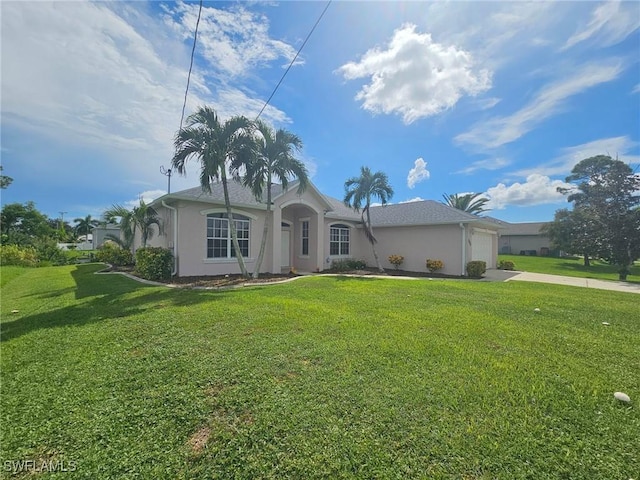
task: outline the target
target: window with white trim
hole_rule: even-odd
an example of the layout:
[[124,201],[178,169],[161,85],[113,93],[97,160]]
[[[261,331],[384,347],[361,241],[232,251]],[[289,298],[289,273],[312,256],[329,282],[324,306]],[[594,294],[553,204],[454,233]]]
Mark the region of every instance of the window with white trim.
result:
[[348,226],[343,224],[337,224],[330,227],[330,255],[349,255],[349,240],[350,230]]
[[309,255],[309,221],[306,220],[301,222],[301,239],[302,237],[301,254],[304,255]]
[[[226,213],[215,213],[207,215],[207,258],[235,258],[235,251],[232,244],[231,234],[228,217]],[[237,235],[241,253],[243,257],[249,257],[250,219],[242,215],[236,214],[233,217],[236,228]]]

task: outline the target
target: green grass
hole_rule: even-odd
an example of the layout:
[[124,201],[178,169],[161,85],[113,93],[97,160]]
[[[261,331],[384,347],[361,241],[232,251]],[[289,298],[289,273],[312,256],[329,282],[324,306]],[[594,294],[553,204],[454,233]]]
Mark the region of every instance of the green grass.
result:
[[[640,473],[638,400],[640,396],[640,332],[637,297],[632,294],[518,282],[496,283],[444,280],[386,280],[327,277],[304,278],[287,284],[215,292],[144,286],[118,275],[94,275],[100,264],[22,270],[2,287],[1,427],[0,461],[75,462],[75,472],[57,472],[45,478],[222,478],[347,478],[628,479]],[[617,403],[611,394],[620,389],[636,402],[630,407]]]
[[[585,267],[582,258],[572,257],[560,258],[532,256],[506,255],[499,255],[497,260],[506,260],[514,262],[516,270],[539,273],[608,280],[618,280],[618,267],[596,260],[591,260],[591,267]],[[633,283],[640,283],[640,265],[636,264],[631,269],[631,273],[626,280]]]

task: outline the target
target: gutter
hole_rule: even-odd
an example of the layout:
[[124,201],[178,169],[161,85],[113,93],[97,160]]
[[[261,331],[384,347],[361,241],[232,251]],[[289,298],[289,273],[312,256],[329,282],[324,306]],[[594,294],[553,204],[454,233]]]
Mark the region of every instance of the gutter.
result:
[[177,254],[178,248],[177,249],[178,242],[178,238],[177,231],[178,233],[177,218],[177,209],[168,205],[163,199],[161,205],[173,212],[173,240],[174,260],[174,264],[172,270],[172,276],[175,276],[177,273],[177,266],[178,258]]
[[461,276],[465,276],[466,247],[466,232],[464,223],[460,222],[459,225],[461,229],[462,236],[461,253],[462,257],[461,258],[462,262],[461,269]]

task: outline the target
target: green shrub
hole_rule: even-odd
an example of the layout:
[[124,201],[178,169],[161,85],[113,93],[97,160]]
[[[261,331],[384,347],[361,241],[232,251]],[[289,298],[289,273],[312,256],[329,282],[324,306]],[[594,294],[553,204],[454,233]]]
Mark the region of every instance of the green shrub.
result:
[[515,270],[515,266],[514,262],[507,260],[500,260],[498,264],[498,269],[506,270],[510,270],[511,271]]
[[109,243],[105,242],[97,251],[95,255],[96,261],[110,264],[114,266],[128,266],[133,265],[134,261],[132,253],[129,250],[123,249],[114,243]]
[[342,260],[334,260],[331,265],[331,269],[340,272],[344,271],[357,270],[362,270],[366,268],[366,264],[364,261],[352,259],[346,259]]
[[34,241],[34,247],[36,250],[41,266],[60,265],[65,265],[69,263],[69,260],[67,254],[57,246],[57,243],[53,238],[39,238]]
[[170,250],[159,247],[147,247],[136,250],[136,262],[135,273],[139,276],[146,279],[156,281],[169,279],[171,275],[173,263],[173,256]]
[[404,260],[404,257],[400,255],[397,255],[393,254],[395,255],[390,255],[388,258],[389,263],[390,263],[394,266],[396,270],[401,266]]
[[426,262],[426,267],[429,271],[429,272],[433,273],[443,269],[444,267],[444,262],[440,260],[427,259]]
[[481,278],[486,271],[486,261],[472,261],[467,263],[466,268],[468,276],[472,278]]
[[12,265],[30,267],[38,266],[38,258],[37,251],[32,247],[28,246],[22,247],[12,244],[8,245],[0,245],[0,265]]

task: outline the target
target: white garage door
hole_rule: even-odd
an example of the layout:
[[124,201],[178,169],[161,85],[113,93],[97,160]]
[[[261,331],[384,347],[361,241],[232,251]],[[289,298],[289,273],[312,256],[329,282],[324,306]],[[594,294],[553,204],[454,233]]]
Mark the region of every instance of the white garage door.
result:
[[485,261],[488,269],[495,268],[493,261],[493,235],[481,232],[474,232],[472,238],[472,260],[478,260]]

